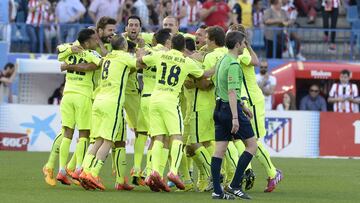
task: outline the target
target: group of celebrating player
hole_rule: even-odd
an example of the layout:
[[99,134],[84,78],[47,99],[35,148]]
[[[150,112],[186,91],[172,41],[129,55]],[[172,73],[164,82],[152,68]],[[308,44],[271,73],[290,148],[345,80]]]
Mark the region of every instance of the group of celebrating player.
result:
[[[192,175],[193,161],[198,170],[197,190],[202,192],[214,190],[212,197],[216,199],[231,199],[235,196],[246,199],[250,198],[242,189],[242,184],[247,191],[253,187],[255,176],[250,163],[253,154],[267,170],[268,182],[264,192],[272,192],[283,177],[282,172],[274,167],[267,151],[260,142],[260,138],[266,135],[264,97],[256,82],[254,66],[260,62],[247,40],[245,28],[240,25],[231,25],[227,34],[221,27],[200,27],[194,35],[179,32],[177,19],[168,15],[163,21],[163,28],[154,33],[142,33],[141,18],[132,15],[128,19],[124,34],[116,34],[116,20],[108,17],[101,17],[95,27],[81,30],[75,43],[58,45],[58,60],[62,62],[61,70],[66,72],[66,82],[60,107],[62,119],[62,130],[54,141],[48,162],[43,168],[45,180],[49,185],[57,185],[53,174],[56,159],[59,155],[59,171],[55,179],[66,185],[73,183],[80,185],[88,190],[105,190],[99,174],[111,149],[112,167],[116,177],[115,190],[132,190],[136,186],[148,186],[154,192],[165,191],[170,193],[172,184],[180,190],[190,191],[195,189]],[[126,124],[135,131],[134,165],[131,171],[131,185],[126,178]],[[230,103],[229,117],[233,111],[232,94],[227,95],[227,89],[233,88],[241,110],[230,121],[229,132],[226,126],[219,124],[227,114],[220,114],[225,107],[224,102]],[[73,156],[68,163],[69,150],[75,128],[79,129],[79,136]],[[141,166],[145,145],[149,135],[151,140],[146,159],[146,168],[142,171]],[[169,160],[169,171],[166,176],[169,182],[165,182],[164,171]],[[220,186],[221,179],[226,193]],[[222,98],[224,86],[226,94]],[[226,161],[221,162],[223,155]]]

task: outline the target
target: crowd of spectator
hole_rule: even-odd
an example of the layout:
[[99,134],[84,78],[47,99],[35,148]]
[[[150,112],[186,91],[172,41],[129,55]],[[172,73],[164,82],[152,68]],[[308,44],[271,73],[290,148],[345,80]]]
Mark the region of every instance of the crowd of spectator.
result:
[[[10,22],[26,23],[26,32],[29,38],[29,52],[39,52],[39,35],[43,36],[45,52],[54,52],[54,48],[57,43],[69,42],[74,40],[79,27],[71,24],[94,24],[100,17],[105,15],[117,19],[120,32],[124,28],[124,23],[130,15],[139,15],[147,32],[161,26],[162,19],[170,15],[176,17],[180,26],[180,31],[193,33],[202,24],[209,26],[218,25],[226,29],[232,23],[242,23],[247,29],[251,41],[252,29],[265,29],[266,58],[273,58],[291,57],[300,60],[306,59],[301,53],[301,37],[294,32],[288,32],[288,28],[298,27],[297,18],[298,14],[307,15],[309,24],[315,22],[318,10],[323,13],[323,28],[336,28],[340,0],[323,0],[319,1],[313,0],[9,0],[9,10]],[[326,32],[324,34],[324,41],[330,43],[329,50],[333,52],[336,48],[335,41],[335,32]]]
[[[335,112],[358,113],[360,101],[357,84],[350,82],[351,76],[351,72],[348,70],[342,70],[340,74],[339,81],[332,84],[330,91],[328,92],[321,91],[321,88],[319,84],[311,84],[308,90],[308,94],[299,99],[300,103],[297,107],[296,98],[293,93],[289,91],[282,93],[282,101],[275,105],[274,98],[276,86],[276,78],[269,73],[267,69],[267,62],[263,60],[260,66],[260,73],[256,75],[258,84],[265,98],[265,110],[273,110],[284,111],[291,110],[314,111],[326,111],[331,110]],[[328,104],[332,104],[332,108],[328,108]],[[272,107],[276,106],[276,108]]]

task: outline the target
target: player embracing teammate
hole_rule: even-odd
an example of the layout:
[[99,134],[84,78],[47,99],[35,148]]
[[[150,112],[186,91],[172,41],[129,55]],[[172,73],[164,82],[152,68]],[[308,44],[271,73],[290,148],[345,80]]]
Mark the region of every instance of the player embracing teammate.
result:
[[[190,191],[195,189],[191,175],[189,157],[195,162],[200,173],[197,186],[199,191],[207,191],[214,190],[212,197],[216,199],[232,199],[236,196],[246,199],[251,198],[242,190],[244,181],[246,190],[252,189],[255,179],[255,175],[249,164],[254,155],[266,169],[269,177],[265,192],[272,192],[283,177],[282,172],[274,167],[268,153],[258,139],[266,134],[264,100],[256,84],[254,66],[258,65],[258,59],[247,40],[246,33],[241,25],[232,25],[227,34],[219,27],[199,28],[195,36],[178,32],[177,20],[170,16],[164,19],[163,28],[154,33],[141,33],[141,19],[135,16],[130,16],[124,34],[115,34],[115,20],[105,17],[106,22],[102,24],[100,19],[96,29],[87,28],[80,31],[76,43],[59,45],[59,60],[65,62],[61,67],[62,71],[67,71],[64,98],[61,105],[62,123],[63,127],[62,132],[56,139],[48,162],[43,170],[46,182],[51,185],[57,184],[52,175],[57,154],[60,150],[60,167],[56,179],[64,184],[79,183],[86,189],[106,189],[100,177],[100,172],[110,151],[116,180],[115,190],[132,190],[136,186],[149,186],[151,190],[157,192],[161,191],[170,192],[172,183],[180,190]],[[132,180],[130,185],[126,177],[126,128],[127,124],[136,132],[134,165],[131,171]],[[68,163],[69,149],[74,129],[79,129],[79,137],[73,159]],[[148,136],[151,141],[147,156],[145,170],[141,168],[144,149]],[[169,163],[169,173],[163,176],[167,163]],[[139,84],[139,77],[142,73],[143,89]],[[222,179],[225,189],[220,184]],[[186,115],[184,124],[183,113]],[[226,158],[223,165],[222,157]]]

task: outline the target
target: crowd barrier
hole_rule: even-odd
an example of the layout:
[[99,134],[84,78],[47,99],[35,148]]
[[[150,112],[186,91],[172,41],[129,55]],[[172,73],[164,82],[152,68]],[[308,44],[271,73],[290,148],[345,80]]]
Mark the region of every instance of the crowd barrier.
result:
[[[249,30],[252,45],[256,50],[259,56],[270,58],[277,58],[276,51],[278,48],[282,50],[282,58],[296,58],[296,50],[297,44],[301,43],[301,52],[307,59],[318,60],[360,60],[360,26],[352,26],[351,29],[331,29],[309,28],[253,28]],[[46,24],[36,27],[22,23],[13,23],[11,24],[0,24],[0,40],[6,40],[10,45],[10,52],[41,53],[56,53],[55,48],[57,44],[68,42],[72,42],[76,39],[78,30],[92,25],[88,24]],[[336,36],[335,43],[337,47],[335,51],[329,52],[329,43],[324,41],[324,32],[335,32]],[[266,56],[266,49],[271,49],[264,37],[267,31],[279,34],[273,35],[272,40],[274,45],[272,48],[272,55]],[[146,29],[150,31],[155,31],[159,26],[151,26]],[[118,25],[118,32],[124,32],[124,25]],[[298,36],[299,40],[295,40],[294,35]]]
[[[267,135],[261,140],[272,156],[277,157],[308,157],[331,156],[360,157],[360,114],[325,113],[304,111],[270,111],[266,113],[266,121]],[[29,151],[49,151],[55,138],[61,127],[61,119],[59,106],[51,105],[34,105],[12,104],[0,105],[0,150]],[[126,148],[128,153],[133,153],[133,148],[135,136],[133,131],[127,128],[127,141]],[[77,139],[74,139],[70,149],[73,150]],[[78,137],[76,133],[74,137]]]

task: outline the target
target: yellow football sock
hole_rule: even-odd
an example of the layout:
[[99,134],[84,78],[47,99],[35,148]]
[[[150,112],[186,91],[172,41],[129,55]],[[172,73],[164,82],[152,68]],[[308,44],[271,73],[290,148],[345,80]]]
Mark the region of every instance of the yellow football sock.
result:
[[149,176],[151,172],[151,167],[152,163],[151,165],[152,159],[152,151],[151,149],[147,151],[147,156],[146,167],[144,171],[145,171],[147,177],[148,176]]
[[76,163],[77,157],[75,151],[72,155],[72,156],[69,162],[68,162],[66,166],[67,168],[68,169],[72,171],[74,171],[76,167]]
[[194,161],[198,161],[201,167],[204,171],[204,174],[208,177],[210,176],[211,170],[211,157],[205,147],[202,146],[195,150],[195,157]]
[[192,180],[191,179],[188,166],[187,163],[187,158],[185,154],[183,154],[182,157],[181,162],[179,168],[179,172],[180,172],[182,176],[184,181],[188,182]]
[[[238,141],[234,142],[234,143],[237,149],[239,155],[241,155],[245,150],[245,146],[243,142],[241,141]],[[252,168],[251,162],[250,162],[246,169],[246,170],[250,168]]]
[[181,162],[182,157],[183,153],[183,142],[180,140],[174,140],[172,141],[171,150],[171,162],[170,171],[174,173],[176,176],[178,173],[178,169]]
[[[155,140],[152,149],[152,170],[157,171],[155,172],[160,172],[161,164],[161,158],[163,155],[163,145],[164,145],[161,141]],[[162,175],[161,173],[160,175]]]
[[95,161],[95,157],[96,159],[95,155],[93,155],[88,153],[87,152],[85,156],[82,164],[83,170],[85,173],[89,173],[91,170],[91,168]]
[[160,166],[160,170],[158,171],[161,177],[163,176],[165,169],[169,156],[169,152],[170,150],[166,148],[164,148],[163,147],[162,152],[160,159],[161,159]]
[[111,151],[111,155],[112,165],[112,172],[116,171],[116,162],[115,157],[116,159],[115,154],[115,149],[117,148],[113,147]]
[[115,149],[115,156],[116,174],[116,183],[123,184],[125,183],[125,179],[126,167],[127,164],[126,159],[126,150],[124,147],[120,147]]
[[46,164],[46,168],[54,169],[55,163],[57,158],[59,154],[59,150],[63,137],[63,135],[61,131],[56,137],[54,140],[49,156],[49,158]]
[[60,146],[59,159],[59,166],[60,170],[64,170],[68,159],[70,145],[72,140],[68,138],[64,137],[63,138]]
[[193,172],[194,169],[193,160],[191,157],[187,157],[187,163],[189,170],[189,171]]
[[95,163],[94,163],[92,168],[91,169],[91,175],[94,177],[98,177],[101,170],[104,164],[104,161],[97,159],[95,159]]
[[76,149],[74,154],[76,154],[76,168],[79,169],[80,169],[85,155],[88,147],[89,141],[89,139],[84,137],[80,137],[78,142],[76,146]]
[[206,148],[206,149],[208,152],[211,158],[213,156],[215,149],[215,143],[214,142],[210,142],[212,143],[207,147]]
[[275,177],[276,173],[276,169],[273,164],[270,158],[269,152],[265,149],[260,140],[257,141],[258,147],[255,157],[256,157],[265,169],[268,176],[268,177],[273,178]]
[[135,170],[136,175],[140,176],[141,166],[143,156],[144,152],[145,145],[147,140],[147,135],[138,134],[137,138],[135,139],[134,150],[134,165],[133,169]]

